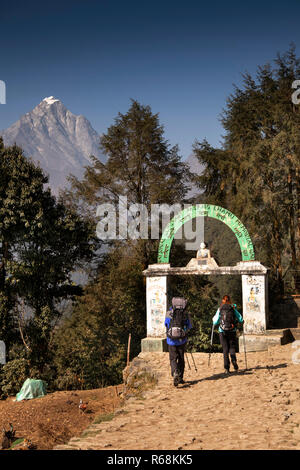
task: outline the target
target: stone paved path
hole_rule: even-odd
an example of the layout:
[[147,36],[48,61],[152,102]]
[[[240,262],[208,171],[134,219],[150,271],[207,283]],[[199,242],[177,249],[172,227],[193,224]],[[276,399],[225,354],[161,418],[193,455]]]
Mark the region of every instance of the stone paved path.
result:
[[142,450],[252,449],[300,449],[300,364],[293,363],[292,356],[295,351],[292,344],[270,348],[267,352],[247,353],[248,371],[244,372],[244,354],[238,354],[240,370],[237,374],[223,375],[222,354],[213,354],[208,368],[208,355],[204,353],[193,353],[198,371],[194,370],[192,359],[188,354],[191,370],[186,365],[185,384],[174,388],[170,375],[168,353],[141,353],[139,357],[160,374],[158,384],[153,390],[146,392],[143,399],[128,398],[123,408],[118,410],[112,421],[91,425],[81,437],[72,438],[67,445],[55,449]]

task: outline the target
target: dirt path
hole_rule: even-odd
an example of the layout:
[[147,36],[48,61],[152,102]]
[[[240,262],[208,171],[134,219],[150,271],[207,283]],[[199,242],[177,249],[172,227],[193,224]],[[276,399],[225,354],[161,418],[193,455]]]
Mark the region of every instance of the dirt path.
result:
[[59,449],[154,450],[205,449],[300,449],[300,365],[292,362],[293,348],[289,345],[271,348],[268,352],[248,353],[247,358],[249,371],[243,372],[244,363],[243,355],[238,353],[239,373],[228,376],[223,375],[222,355],[214,353],[211,358],[211,367],[207,365],[208,358],[207,354],[201,353],[193,354],[199,372],[193,369],[190,355],[189,360],[192,370],[186,369],[185,378],[188,382],[175,389],[170,378],[168,353],[143,353],[139,356],[161,375],[155,390],[147,391],[143,399],[130,398],[122,409],[118,409],[112,421],[91,425],[81,437],[71,439],[68,445],[55,447]]

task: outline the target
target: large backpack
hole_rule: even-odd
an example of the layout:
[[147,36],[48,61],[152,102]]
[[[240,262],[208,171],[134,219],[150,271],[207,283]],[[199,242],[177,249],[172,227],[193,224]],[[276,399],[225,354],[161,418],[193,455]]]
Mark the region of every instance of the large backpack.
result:
[[223,304],[220,308],[220,326],[223,331],[233,331],[236,325],[236,319],[233,307],[229,304]]
[[186,337],[185,324],[187,319],[187,315],[185,311],[187,303],[186,299],[178,297],[174,297],[172,300],[172,309],[170,315],[170,323],[169,327],[167,331],[167,336],[171,339],[178,339]]

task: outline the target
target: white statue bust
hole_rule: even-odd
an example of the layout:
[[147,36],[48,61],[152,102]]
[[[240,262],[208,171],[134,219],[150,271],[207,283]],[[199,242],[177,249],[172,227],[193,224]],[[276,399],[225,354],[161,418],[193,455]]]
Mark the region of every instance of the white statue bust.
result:
[[201,241],[200,248],[197,252],[196,258],[199,259],[206,259],[211,258],[210,251],[210,250],[206,248],[206,245],[203,241],[202,243]]
[[216,262],[212,256],[210,251],[206,246],[205,242],[201,242],[195,258],[192,258],[187,265],[188,268],[195,269],[202,271],[205,270],[210,270],[208,269],[214,270],[218,268],[218,266]]

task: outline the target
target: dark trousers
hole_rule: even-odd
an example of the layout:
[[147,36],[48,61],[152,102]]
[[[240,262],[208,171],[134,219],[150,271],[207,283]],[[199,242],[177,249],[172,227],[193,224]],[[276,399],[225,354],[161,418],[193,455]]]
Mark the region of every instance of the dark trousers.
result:
[[185,344],[178,346],[173,346],[169,345],[169,354],[171,369],[171,374],[173,377],[175,373],[181,378],[183,378],[184,371],[185,365],[184,356],[185,348]]
[[229,370],[230,366],[229,354],[231,359],[232,364],[236,364],[236,332],[234,331],[230,331],[228,332],[220,333],[220,342],[222,346],[223,350],[224,364],[224,368]]

